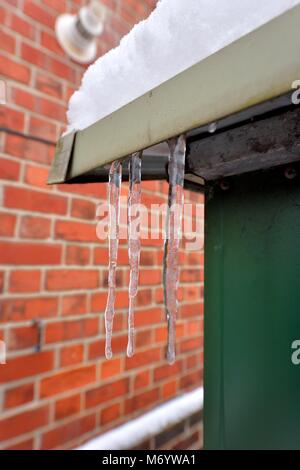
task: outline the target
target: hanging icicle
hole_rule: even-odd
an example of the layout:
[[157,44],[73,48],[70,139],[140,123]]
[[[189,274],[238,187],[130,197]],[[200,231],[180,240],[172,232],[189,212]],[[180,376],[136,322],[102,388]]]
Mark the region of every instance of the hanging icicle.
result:
[[183,188],[184,184],[185,160],[186,152],[186,139],[183,135],[175,139],[172,139],[168,142],[170,151],[168,173],[169,171],[169,184],[168,207],[166,219],[166,234],[164,250],[163,278],[164,288],[164,296],[168,329],[167,359],[170,364],[174,364],[176,356],[175,349],[176,321],[178,308],[177,295],[177,291],[179,279],[178,253],[180,244],[182,220],[184,201],[184,192]]
[[106,340],[105,354],[107,359],[112,358],[112,345],[111,347],[114,314],[115,310],[116,286],[116,276],[117,260],[119,240],[119,229],[120,207],[120,196],[122,177],[122,163],[117,161],[116,161],[111,164],[109,175],[108,193],[109,215],[109,262],[108,285],[108,293],[107,304],[105,314]]
[[128,340],[127,353],[128,357],[132,356],[134,352],[134,313],[135,303],[138,287],[141,244],[140,236],[141,222],[140,208],[138,207],[141,202],[141,162],[142,152],[131,155],[129,162],[129,185],[128,208],[128,250],[130,269],[129,296],[128,329]]

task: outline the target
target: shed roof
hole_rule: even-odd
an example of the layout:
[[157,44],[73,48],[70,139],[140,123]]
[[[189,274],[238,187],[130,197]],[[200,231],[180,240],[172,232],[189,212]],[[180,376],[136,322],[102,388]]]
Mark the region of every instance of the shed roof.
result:
[[129,155],[137,151],[146,149],[182,133],[190,134],[200,127],[225,118],[289,92],[294,81],[300,78],[300,36],[299,32],[300,16],[300,5],[292,9],[214,54],[89,127],[77,132],[74,139],[70,136],[64,136],[58,144],[56,156],[49,178],[49,183],[61,182],[77,177]]

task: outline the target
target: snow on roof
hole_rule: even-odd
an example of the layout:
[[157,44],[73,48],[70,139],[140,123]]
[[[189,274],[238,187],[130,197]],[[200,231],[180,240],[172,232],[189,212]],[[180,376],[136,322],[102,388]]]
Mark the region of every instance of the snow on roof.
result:
[[83,129],[130,102],[236,40],[300,3],[300,0],[221,0],[160,0],[149,18],[135,26],[129,34],[122,39],[119,46],[100,58],[88,68],[83,77],[81,87],[73,95],[70,100],[68,113],[69,131]]

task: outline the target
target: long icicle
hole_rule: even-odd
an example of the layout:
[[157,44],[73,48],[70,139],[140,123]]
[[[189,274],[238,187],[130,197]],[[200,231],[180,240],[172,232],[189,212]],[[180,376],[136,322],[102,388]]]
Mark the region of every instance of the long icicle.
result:
[[177,291],[179,279],[178,253],[180,244],[182,220],[184,201],[184,192],[183,188],[184,184],[185,159],[186,153],[186,140],[184,135],[181,136],[168,142],[170,151],[168,171],[169,173],[169,184],[168,207],[166,219],[166,235],[164,249],[163,276],[164,290],[164,296],[168,329],[167,359],[170,364],[174,364],[176,357],[175,347],[176,333],[176,321],[178,309],[177,295]]
[[116,286],[116,274],[119,238],[120,199],[120,195],[122,178],[122,163],[117,161],[116,161],[111,164],[109,175],[108,193],[109,213],[109,262],[108,285],[108,295],[105,316],[106,339],[105,354],[107,359],[112,359],[112,338],[113,322],[115,310]]
[[141,224],[140,207],[138,207],[141,202],[141,164],[142,152],[131,155],[129,162],[129,185],[128,208],[128,249],[130,269],[129,296],[128,329],[128,337],[127,354],[130,358],[134,353],[134,336],[135,332],[134,327],[134,313],[135,303],[138,287],[139,270],[141,246],[140,234]]

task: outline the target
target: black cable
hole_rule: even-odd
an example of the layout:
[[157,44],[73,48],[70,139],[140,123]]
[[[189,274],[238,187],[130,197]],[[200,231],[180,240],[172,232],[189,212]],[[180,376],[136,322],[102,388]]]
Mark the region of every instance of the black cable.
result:
[[0,132],[4,132],[11,135],[14,135],[28,139],[41,143],[51,146],[56,146],[56,143],[52,141],[35,136],[29,134],[25,134],[19,131],[16,131],[9,128],[4,127],[0,127]]

